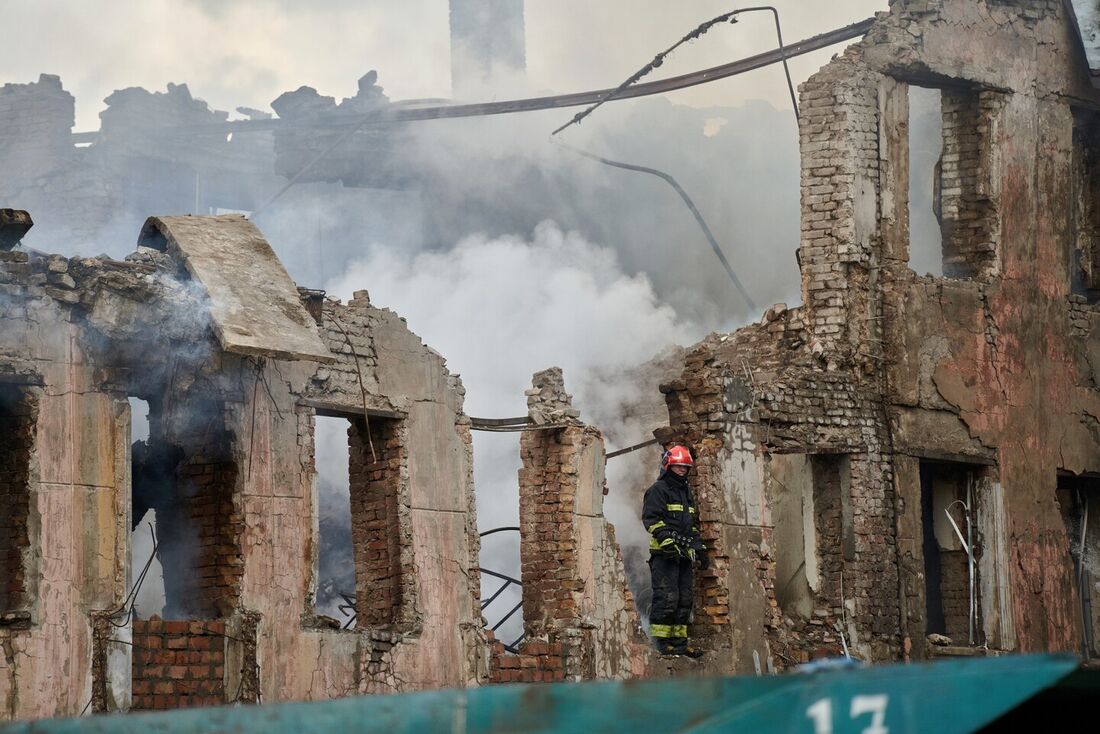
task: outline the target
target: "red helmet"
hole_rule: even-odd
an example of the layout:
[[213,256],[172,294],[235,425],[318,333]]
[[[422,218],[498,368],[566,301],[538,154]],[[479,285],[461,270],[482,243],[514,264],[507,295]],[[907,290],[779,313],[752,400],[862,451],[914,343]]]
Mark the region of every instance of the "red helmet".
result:
[[673,465],[680,465],[689,467],[693,467],[693,460],[690,451],[685,447],[681,445],[673,445],[663,453],[661,466],[663,470],[668,468]]

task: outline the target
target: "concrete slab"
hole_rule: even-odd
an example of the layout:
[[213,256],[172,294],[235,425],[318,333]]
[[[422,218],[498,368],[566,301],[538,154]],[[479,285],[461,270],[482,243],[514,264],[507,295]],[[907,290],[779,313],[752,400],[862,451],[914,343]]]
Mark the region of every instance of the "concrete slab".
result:
[[194,279],[204,287],[210,299],[210,310],[217,338],[225,351],[238,354],[327,362],[335,360],[321,340],[316,324],[301,303],[296,287],[262,234],[250,221],[239,215],[150,217],[142,229],[138,244],[164,250],[180,261]]

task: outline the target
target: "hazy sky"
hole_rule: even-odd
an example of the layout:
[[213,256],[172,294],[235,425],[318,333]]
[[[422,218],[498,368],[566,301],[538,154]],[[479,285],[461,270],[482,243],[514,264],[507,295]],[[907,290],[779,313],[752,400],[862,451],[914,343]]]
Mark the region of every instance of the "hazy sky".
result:
[[[0,82],[30,82],[43,72],[60,75],[77,100],[77,130],[96,129],[103,98],[116,89],[135,85],[162,91],[168,82],[186,82],[194,95],[230,112],[240,105],[265,109],[279,93],[307,84],[336,97],[353,95],[358,77],[375,67],[387,92],[394,99],[450,96],[448,0],[144,0],[140,3],[115,0],[3,0],[4,22],[0,24]],[[604,0],[526,0],[528,83],[530,90],[564,92],[615,85],[700,22],[738,6],[721,0]],[[769,14],[753,13],[733,27],[720,27],[676,54],[659,72],[668,77],[744,57],[775,45]],[[887,0],[776,0],[788,43],[865,18],[887,6]],[[779,66],[672,95],[674,101],[699,105],[734,104],[749,98],[764,98],[776,105],[789,105]],[[823,64],[840,46],[792,61],[792,73],[799,82]]]

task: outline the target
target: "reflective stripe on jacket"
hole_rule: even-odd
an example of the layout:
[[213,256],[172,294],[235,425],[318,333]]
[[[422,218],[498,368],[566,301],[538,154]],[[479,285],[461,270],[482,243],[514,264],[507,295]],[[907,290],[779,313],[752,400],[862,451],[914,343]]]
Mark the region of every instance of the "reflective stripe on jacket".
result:
[[643,523],[650,536],[650,551],[661,551],[670,550],[675,544],[674,535],[678,534],[690,539],[696,539],[700,536],[697,513],[687,480],[681,478],[667,470],[662,472],[658,480],[646,491],[643,504],[642,517]]

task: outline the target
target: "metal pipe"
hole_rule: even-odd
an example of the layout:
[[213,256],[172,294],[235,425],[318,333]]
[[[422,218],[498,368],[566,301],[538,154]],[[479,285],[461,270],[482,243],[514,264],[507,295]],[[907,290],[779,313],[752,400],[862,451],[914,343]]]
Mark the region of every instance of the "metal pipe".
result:
[[522,586],[522,582],[519,580],[497,572],[482,568],[478,569],[481,573],[514,583]]
[[755,6],[747,8],[738,9],[722,14],[699,25],[669,48],[657,54],[654,59],[633,74],[616,88],[609,91],[593,104],[575,115],[572,119],[554,130],[550,136],[556,135],[572,125],[577,124],[605,103],[620,97],[632,86],[643,77],[662,65],[667,56],[684,44],[697,39],[706,33],[714,26],[727,22],[736,23],[738,15],[749,12],[768,11],[773,14],[777,31],[779,58],[784,67],[796,119],[798,115],[797,101],[787,64],[787,55],[783,45],[778,12],[773,6]]
[[522,607],[522,600],[514,607],[491,628],[491,631],[495,631],[501,626],[517,611]]
[[658,439],[652,439],[647,441],[624,448],[613,451],[607,454],[605,458],[610,459],[622,455],[659,443]]
[[480,533],[478,537],[485,537],[497,533],[507,531],[514,531],[519,532],[520,528],[516,526],[503,526]]
[[1082,636],[1083,656],[1087,661],[1090,657],[1090,627],[1091,623],[1089,611],[1090,607],[1089,599],[1086,595],[1087,590],[1084,583],[1084,578],[1088,515],[1088,494],[1078,490],[1078,501],[1082,506],[1082,523],[1078,563],[1078,592],[1080,597],[1082,620]]
[[[968,575],[968,604],[969,608],[968,621],[968,643],[973,646],[975,637],[976,605],[974,562],[972,539],[972,522],[970,504],[972,478],[968,477],[967,496],[967,501],[956,500],[948,505],[944,510],[949,522],[967,555]],[[967,529],[966,539],[964,539],[962,533],[950,512],[951,508],[957,504],[963,506]]]
[[1080,560],[1078,572],[1078,583],[1081,584],[1083,580],[1083,576],[1085,561],[1088,515],[1088,497],[1087,493],[1081,493],[1084,498],[1083,505],[1082,526],[1080,543],[1079,558]]
[[554,141],[560,146],[574,153],[610,166],[626,170],[650,174],[662,179],[674,189],[686,205],[696,221],[733,284],[751,311],[755,312],[757,307],[736,274],[702,215],[690,197],[673,176],[657,169],[607,159],[558,141]]
[[512,581],[509,580],[504,582],[498,589],[498,590],[487,599],[480,601],[480,607],[482,610],[486,609],[489,605],[499,597],[501,593],[511,585]]
[[[339,128],[350,124],[348,131],[296,173],[287,184],[251,213],[249,218],[254,219],[278,199],[320,161],[330,154],[353,134],[367,124],[389,124],[423,120],[483,116],[549,109],[606,101],[613,95],[615,99],[621,99],[660,94],[718,80],[780,62],[786,65],[788,59],[862,36],[869,31],[874,21],[873,17],[804,40],[791,45],[719,66],[664,80],[642,84],[623,90],[603,90],[520,100],[460,105],[451,105],[372,112],[358,119],[334,121],[330,127]],[[275,119],[258,121],[237,121],[177,129],[183,133],[199,134],[209,132],[262,131],[288,125],[285,121]],[[94,136],[98,133],[76,133],[73,140],[84,140],[83,136]]]

